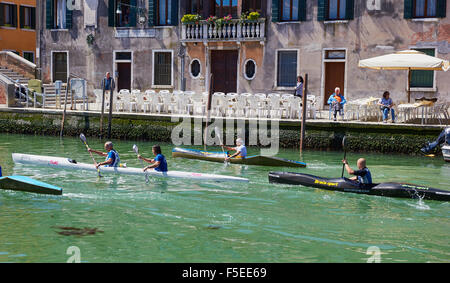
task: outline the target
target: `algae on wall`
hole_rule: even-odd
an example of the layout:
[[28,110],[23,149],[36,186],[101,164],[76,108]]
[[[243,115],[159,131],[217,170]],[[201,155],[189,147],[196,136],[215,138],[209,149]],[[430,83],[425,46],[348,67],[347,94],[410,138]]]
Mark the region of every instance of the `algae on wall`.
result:
[[[305,142],[305,149],[324,150],[342,150],[342,137],[346,135],[346,144],[347,150],[357,152],[370,152],[416,154],[425,142],[434,140],[440,132],[439,128],[423,130],[412,127],[395,128],[381,125],[367,125],[333,124],[328,124],[307,126]],[[171,122],[168,117],[140,117],[114,117],[111,132],[111,139],[155,141],[156,142],[171,142],[171,132],[180,122]],[[0,132],[18,134],[51,135],[56,136],[60,134],[62,116],[58,114],[30,113],[15,113],[11,111],[2,111],[0,115]],[[67,115],[64,130],[64,136],[78,136],[81,132],[88,136],[100,136],[99,122],[101,118],[97,115],[78,114],[76,115]],[[279,146],[283,148],[299,148],[300,127],[295,124],[282,123],[279,127]],[[102,136],[106,138],[107,132],[106,119],[105,118]],[[247,126],[245,134],[248,138],[249,131]],[[196,136],[192,133],[192,139]]]

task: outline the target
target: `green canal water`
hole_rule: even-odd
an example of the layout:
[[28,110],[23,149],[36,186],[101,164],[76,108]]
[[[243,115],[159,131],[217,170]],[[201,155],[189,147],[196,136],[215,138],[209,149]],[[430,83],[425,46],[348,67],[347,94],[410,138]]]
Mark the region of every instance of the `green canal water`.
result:
[[[169,163],[169,170],[204,172],[245,177],[250,180],[250,184],[234,183],[201,183],[188,180],[153,180],[147,185],[143,177],[107,175],[99,180],[94,172],[78,171],[74,172],[14,164],[11,157],[12,152],[68,157],[90,164],[91,159],[82,143],[76,138],[64,138],[0,134],[0,161],[4,175],[25,175],[63,188],[63,196],[50,196],[0,190],[0,262],[66,262],[73,254],[67,253],[69,246],[79,247],[81,262],[359,262],[364,263],[372,256],[366,252],[375,245],[380,251],[381,262],[450,262],[450,203],[446,202],[401,199],[333,192],[303,187],[269,184],[267,175],[271,168],[257,166],[248,168],[238,165],[225,166],[221,164],[171,158],[171,144],[161,144]],[[406,181],[450,190],[450,166],[445,164],[441,158],[432,158],[373,154],[367,154],[368,164],[375,181]],[[341,176],[343,152],[325,152],[307,151],[303,158],[308,164],[308,168],[280,169],[331,177]],[[149,156],[152,142],[114,141],[123,161],[130,167],[141,167],[131,147],[135,142],[139,145],[141,154]],[[58,227],[97,228],[103,232],[85,236],[61,235]],[[297,158],[299,152],[292,150],[282,150],[278,156],[293,159]],[[101,149],[103,144],[100,140],[87,137],[91,147]],[[353,167],[361,154],[348,153],[348,159]],[[249,154],[257,153],[256,149],[250,147]]]

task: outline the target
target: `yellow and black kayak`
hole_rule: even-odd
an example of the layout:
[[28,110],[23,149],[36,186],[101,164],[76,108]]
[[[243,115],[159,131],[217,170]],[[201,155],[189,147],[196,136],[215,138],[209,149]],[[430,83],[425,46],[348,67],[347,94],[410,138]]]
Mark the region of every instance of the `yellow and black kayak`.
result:
[[[282,167],[306,167],[306,163],[281,158],[265,156],[255,155],[253,156],[248,156],[245,158],[234,158],[230,159],[230,163],[234,164],[255,165],[265,166]],[[224,163],[226,156],[229,156],[227,152],[217,152],[180,148],[174,148],[172,151],[172,157],[180,157],[189,159],[193,159],[216,162],[220,163]]]
[[450,191],[432,188],[427,186],[403,183],[391,182],[368,184],[364,184],[345,178],[327,178],[315,176],[307,174],[286,172],[269,172],[269,182],[283,184],[297,185],[335,191],[390,197],[421,199],[445,201],[450,201]]

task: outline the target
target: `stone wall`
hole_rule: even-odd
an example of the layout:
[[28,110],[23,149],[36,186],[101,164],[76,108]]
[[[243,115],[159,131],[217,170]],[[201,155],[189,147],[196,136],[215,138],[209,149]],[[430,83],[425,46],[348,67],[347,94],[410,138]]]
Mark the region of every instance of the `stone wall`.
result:
[[[442,127],[436,126],[379,125],[375,124],[341,123],[325,123],[307,122],[305,149],[324,150],[342,150],[342,137],[346,136],[347,150],[357,152],[370,152],[416,154],[426,141],[434,140],[442,130]],[[113,115],[111,139],[138,140],[161,142],[172,142],[172,131],[180,122],[173,122],[170,117],[133,115],[133,114]],[[24,109],[0,109],[0,132],[6,133],[59,136],[61,127],[62,111],[56,110],[36,110],[32,111]],[[99,113],[83,112],[68,112],[65,121],[64,136],[77,136],[82,132],[87,136],[99,136],[100,132],[99,125],[100,117]],[[299,148],[300,127],[298,122],[284,122],[279,125],[279,139],[280,147],[287,148]],[[103,137],[107,136],[108,119],[106,114],[103,123]],[[246,127],[246,136],[248,141],[249,129],[248,120]],[[191,132],[192,144],[196,133]],[[223,135],[225,138],[225,127]]]
[[35,71],[36,69],[36,65],[32,63],[20,56],[15,54],[15,53],[8,51],[0,51],[0,66],[5,67],[15,72],[20,74],[25,77],[29,79],[35,79],[36,77]]

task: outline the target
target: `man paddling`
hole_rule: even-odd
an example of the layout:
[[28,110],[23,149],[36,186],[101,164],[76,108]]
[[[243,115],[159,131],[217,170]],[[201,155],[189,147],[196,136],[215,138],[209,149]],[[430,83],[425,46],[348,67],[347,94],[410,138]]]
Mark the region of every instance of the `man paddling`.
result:
[[244,142],[242,138],[238,138],[237,140],[236,138],[236,147],[231,147],[223,146],[228,150],[232,150],[237,152],[230,156],[225,158],[225,161],[229,161],[232,158],[242,158],[240,159],[246,158],[247,154],[247,150],[245,146]]
[[450,145],[450,127],[448,127],[443,130],[435,141],[431,143],[428,142],[426,146],[422,148],[421,147],[421,152],[425,154],[427,154],[433,150],[436,147],[441,144],[444,144],[444,142],[449,145]]
[[360,158],[357,162],[357,166],[359,170],[355,171],[350,167],[347,160],[346,159],[342,160],[343,164],[345,164],[345,167],[349,175],[354,175],[356,176],[349,179],[356,181],[357,181],[362,184],[372,184],[372,179],[370,171],[366,166],[366,161],[364,158]]
[[94,150],[88,147],[88,151],[91,152],[95,153],[101,156],[106,157],[104,162],[97,163],[96,167],[98,168],[99,167],[104,165],[107,167],[119,167],[120,161],[119,155],[118,152],[113,149],[113,143],[109,141],[105,143],[104,147],[107,152],[106,153],[101,151]]
[[154,168],[155,171],[162,172],[166,172],[168,171],[167,166],[167,162],[163,154],[159,145],[156,145],[152,147],[152,151],[155,156],[155,158],[153,159],[149,159],[145,158],[140,155],[138,155],[138,159],[139,159],[152,164],[144,168],[144,172],[150,169]]

